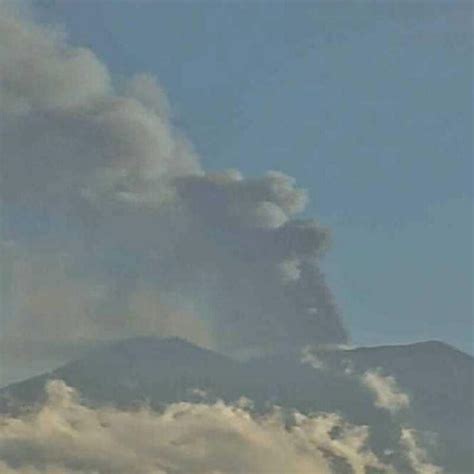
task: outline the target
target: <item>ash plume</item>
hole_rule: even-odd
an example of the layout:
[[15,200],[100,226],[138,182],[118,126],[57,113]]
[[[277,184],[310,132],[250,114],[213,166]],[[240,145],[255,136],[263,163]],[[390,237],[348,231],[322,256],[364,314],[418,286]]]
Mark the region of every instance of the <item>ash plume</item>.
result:
[[261,177],[246,178],[235,170],[207,174],[191,144],[172,122],[165,93],[153,78],[144,74],[133,77],[125,84],[117,87],[106,66],[90,49],[71,46],[62,29],[36,24],[28,14],[18,12],[15,5],[4,1],[0,5],[0,62],[1,226],[2,304],[0,315],[3,356],[13,358],[10,350],[21,342],[33,359],[38,344],[60,353],[80,343],[140,334],[177,335],[228,353],[242,355],[268,351],[297,350],[309,343],[343,344],[348,338],[318,262],[328,243],[328,231],[313,220],[301,219],[308,197],[289,176],[273,170]]

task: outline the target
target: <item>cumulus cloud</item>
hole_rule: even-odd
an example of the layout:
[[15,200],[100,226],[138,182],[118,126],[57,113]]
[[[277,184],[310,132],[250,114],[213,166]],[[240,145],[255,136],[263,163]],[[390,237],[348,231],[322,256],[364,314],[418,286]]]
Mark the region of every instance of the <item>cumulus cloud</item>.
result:
[[340,472],[338,467],[345,466],[357,474],[363,474],[369,466],[383,472],[394,472],[392,468],[383,465],[367,447],[368,428],[348,424],[337,415],[325,414],[310,416],[294,413],[289,418],[276,408],[266,415],[255,415],[244,405],[230,405],[219,401],[213,404],[197,403],[174,403],[158,413],[144,407],[134,411],[123,411],[110,407],[89,407],[81,403],[76,392],[61,381],[48,382],[46,403],[34,411],[17,418],[0,417],[0,466],[3,472],[11,474],[81,474],[132,473],[141,474],[218,473],[282,473],[320,474]]
[[306,344],[346,342],[347,335],[319,265],[319,259],[328,245],[328,231],[315,221],[298,218],[309,197],[287,174],[271,171],[261,177],[244,178],[237,170],[206,174],[191,144],[174,125],[165,93],[152,77],[140,74],[117,86],[103,62],[90,49],[71,46],[63,30],[39,25],[18,12],[14,4],[0,3],[0,8],[0,113],[2,240],[18,250],[1,252],[2,265],[10,268],[1,289],[2,300],[10,302],[0,312],[3,339],[12,340],[23,335],[65,342],[65,348],[75,339],[123,337],[124,327],[128,334],[199,335],[193,340],[232,354],[299,349]]
[[387,410],[392,413],[395,413],[403,409],[408,408],[410,404],[410,400],[407,394],[403,393],[398,386],[397,382],[393,376],[385,376],[378,370],[371,370],[364,373],[362,377],[363,382],[373,393],[375,397],[375,405],[380,408]]

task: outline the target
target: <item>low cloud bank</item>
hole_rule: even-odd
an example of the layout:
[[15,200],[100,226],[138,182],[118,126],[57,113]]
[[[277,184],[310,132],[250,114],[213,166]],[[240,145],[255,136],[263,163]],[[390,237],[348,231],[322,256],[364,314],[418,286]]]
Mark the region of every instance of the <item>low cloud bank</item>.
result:
[[366,427],[350,425],[335,414],[305,416],[299,413],[285,414],[276,407],[267,415],[255,415],[244,403],[233,405],[218,402],[213,404],[197,403],[173,403],[160,413],[144,408],[133,411],[123,411],[110,407],[92,408],[81,403],[76,392],[61,381],[55,380],[47,383],[47,401],[35,411],[16,418],[6,416],[0,417],[0,466],[3,473],[14,474],[109,474],[180,474],[198,473],[245,474],[272,473],[325,474],[341,472],[340,468],[352,470],[355,474],[364,474],[368,466],[378,468],[380,472],[394,473],[394,469],[383,465],[367,447],[368,431]]
[[[170,474],[269,474],[337,474],[344,473],[365,474],[369,472],[392,474],[403,474],[392,466],[380,461],[369,447],[369,427],[350,424],[339,415],[328,413],[308,415],[275,407],[264,415],[255,413],[250,400],[243,399],[231,405],[223,402],[206,402],[206,395],[202,394],[203,401],[198,403],[181,402],[170,404],[159,413],[145,406],[134,410],[122,410],[110,406],[94,407],[84,404],[76,391],[60,380],[51,380],[45,387],[47,397],[43,404],[17,417],[0,415],[0,470],[5,474]],[[398,446],[408,463],[405,468],[416,474],[442,474],[442,469],[430,463],[427,454],[418,442],[418,434],[414,429],[402,428]]]

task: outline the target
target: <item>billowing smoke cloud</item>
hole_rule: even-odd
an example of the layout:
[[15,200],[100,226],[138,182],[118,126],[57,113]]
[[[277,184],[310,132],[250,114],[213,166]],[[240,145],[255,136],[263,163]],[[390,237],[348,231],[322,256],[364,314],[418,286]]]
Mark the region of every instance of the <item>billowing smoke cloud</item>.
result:
[[366,427],[350,425],[334,413],[307,417],[297,412],[286,416],[277,408],[265,415],[256,415],[243,405],[230,405],[219,402],[213,404],[197,403],[177,403],[169,405],[160,413],[144,408],[133,411],[123,411],[108,407],[92,408],[81,403],[73,390],[60,381],[51,381],[46,387],[48,398],[44,405],[33,412],[17,418],[0,417],[0,465],[2,472],[12,474],[52,474],[58,473],[79,474],[134,473],[139,474],[220,473],[227,474],[250,473],[255,474],[276,473],[323,474],[349,471],[359,474],[365,473],[367,467],[378,468],[377,472],[395,472],[392,468],[383,465],[367,447],[368,432]]
[[179,335],[229,353],[240,354],[301,348],[305,344],[345,342],[346,334],[317,261],[329,242],[327,231],[314,221],[297,218],[308,200],[305,192],[297,187],[292,178],[275,171],[258,178],[245,178],[237,171],[205,174],[191,145],[173,125],[165,95],[154,79],[142,74],[117,88],[103,63],[88,49],[71,47],[61,30],[40,26],[18,14],[9,4],[0,3],[0,115],[2,231],[1,263],[3,276],[1,321],[2,341],[44,346],[44,339],[73,348],[74,343],[142,334]]

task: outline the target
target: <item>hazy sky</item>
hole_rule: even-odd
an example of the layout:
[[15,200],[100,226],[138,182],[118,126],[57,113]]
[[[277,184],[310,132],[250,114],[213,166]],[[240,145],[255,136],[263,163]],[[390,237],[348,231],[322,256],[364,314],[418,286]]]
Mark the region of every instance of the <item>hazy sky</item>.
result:
[[45,19],[65,24],[72,42],[89,46],[120,76],[142,71],[156,75],[167,92],[178,123],[193,142],[207,169],[238,168],[250,176],[274,168],[296,177],[298,183],[309,190],[311,199],[307,212],[333,228],[333,246],[325,262],[332,288],[355,343],[398,342],[437,338],[472,352],[472,52],[472,10],[470,2],[244,2],[37,2]]

